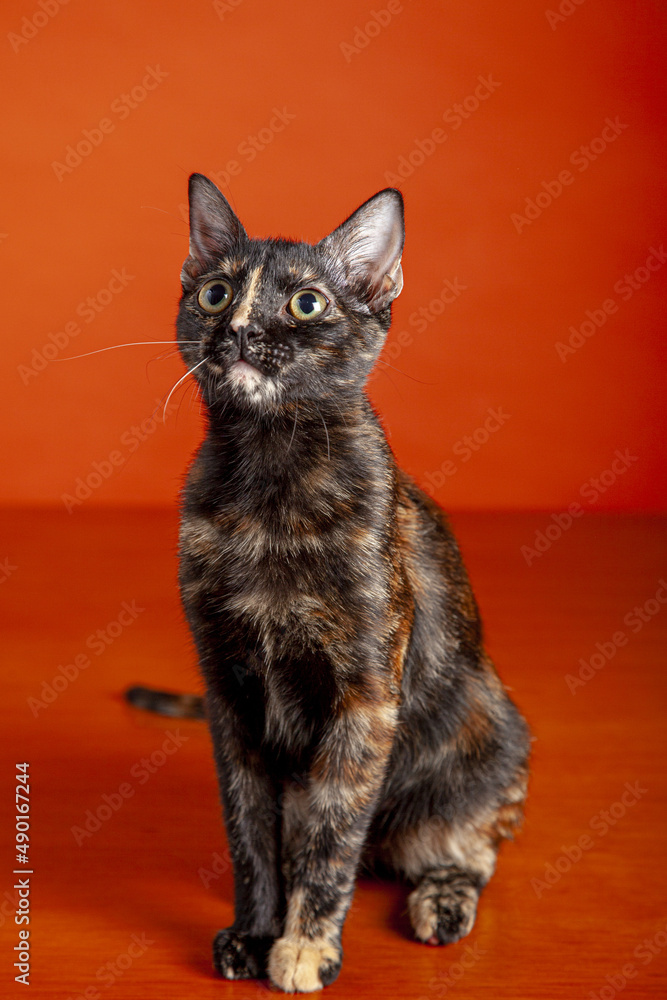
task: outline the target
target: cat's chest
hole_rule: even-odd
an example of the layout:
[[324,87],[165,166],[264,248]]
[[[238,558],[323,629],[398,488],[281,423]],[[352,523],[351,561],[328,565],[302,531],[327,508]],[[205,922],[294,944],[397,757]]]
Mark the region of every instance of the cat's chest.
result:
[[331,645],[358,613],[360,607],[373,593],[381,603],[386,594],[382,540],[373,529],[358,523],[322,517],[320,511],[289,510],[285,508],[269,517],[230,508],[211,515],[186,513],[182,520],[180,543],[184,568],[183,590],[184,598],[209,595],[223,618],[236,618],[261,635],[266,646],[280,645],[284,637],[299,635],[311,645]]
[[196,561],[201,573],[212,587],[235,590],[249,582],[264,580],[267,585],[281,584],[290,590],[301,588],[315,569],[334,555],[344,560],[350,555],[353,543],[349,526],[334,523],[331,519],[318,516],[321,511],[286,506],[270,511],[253,511],[229,505],[212,513],[186,512],[182,519],[180,534],[181,552]]
[[386,621],[391,589],[392,551],[390,528],[392,516],[387,470],[380,462],[361,462],[356,457],[359,449],[344,449],[334,435],[332,456],[313,448],[300,449],[297,462],[293,451],[281,459],[266,460],[266,441],[258,441],[255,465],[246,445],[242,459],[230,460],[231,448],[215,450],[210,442],[204,446],[190,474],[180,535],[182,593],[186,604],[194,602],[223,629],[243,637],[274,662],[301,649],[326,652],[327,659],[342,662],[349,655],[351,639]]
[[[336,696],[338,672],[349,662],[351,645],[359,630],[360,598],[356,600],[351,579],[355,570],[347,564],[354,544],[342,529],[316,532],[308,522],[294,522],[291,531],[284,532],[275,524],[266,524],[239,511],[208,516],[185,514],[181,527],[182,591],[186,605],[206,607],[206,616],[227,640],[241,679],[237,709],[242,714],[248,702],[264,706],[259,736],[266,745],[297,753],[309,744]],[[252,683],[256,686],[256,698],[248,698]],[[254,716],[247,721],[251,727],[260,724]]]

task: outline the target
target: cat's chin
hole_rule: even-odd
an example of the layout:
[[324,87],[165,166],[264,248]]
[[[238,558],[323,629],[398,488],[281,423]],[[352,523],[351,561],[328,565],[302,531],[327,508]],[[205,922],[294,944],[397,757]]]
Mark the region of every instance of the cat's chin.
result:
[[274,380],[264,375],[250,364],[242,360],[238,360],[231,365],[227,372],[227,382],[234,390],[253,402],[270,402],[275,400],[277,396],[277,388]]
[[242,360],[238,360],[232,364],[228,370],[228,380],[234,385],[239,385],[249,389],[255,389],[260,385],[264,377],[258,370],[248,363]]

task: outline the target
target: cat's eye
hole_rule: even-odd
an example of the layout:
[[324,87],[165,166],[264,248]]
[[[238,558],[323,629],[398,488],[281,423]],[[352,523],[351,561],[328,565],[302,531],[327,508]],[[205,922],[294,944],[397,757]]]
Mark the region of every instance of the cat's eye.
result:
[[288,304],[289,311],[297,320],[312,320],[321,314],[326,308],[328,301],[322,293],[313,289],[304,289],[294,294]]
[[224,311],[231,302],[233,293],[231,286],[227,281],[220,279],[214,279],[203,285],[198,294],[198,305],[206,312],[212,314],[218,314]]

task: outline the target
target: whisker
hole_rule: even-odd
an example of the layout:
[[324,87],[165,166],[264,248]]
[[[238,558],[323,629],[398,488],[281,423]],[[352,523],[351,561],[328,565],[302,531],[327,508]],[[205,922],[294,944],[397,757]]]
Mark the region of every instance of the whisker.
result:
[[385,361],[381,358],[377,358],[377,362],[391,368],[401,374],[421,384],[426,385],[436,385],[439,383],[433,382],[429,382],[421,380],[399,369]]
[[174,392],[182,382],[198,368],[208,360],[206,357],[196,365],[185,373],[175,384],[167,397],[163,410],[162,422],[165,423],[166,413],[166,409],[170,399]]
[[324,426],[327,442],[327,457],[330,462],[330,442],[328,430],[326,423],[323,416],[317,407],[316,407],[318,414],[319,414]]
[[199,387],[196,380],[193,385],[192,390],[190,396],[188,409],[190,413],[192,411],[195,399],[197,395]]
[[404,401],[404,396],[398,385],[389,372],[378,368],[378,375],[381,374],[385,375],[388,378],[394,389],[402,401]]
[[141,205],[141,209],[153,210],[169,216],[181,222],[185,225],[188,224],[179,216],[172,212],[163,209],[156,206],[151,206]]
[[331,397],[333,402],[334,402],[345,427],[347,428],[348,426],[343,413],[335,397]]
[[180,353],[176,350],[162,352],[148,360],[145,365],[145,370],[148,375],[149,366],[157,361],[162,360],[166,360],[176,356]]
[[151,364],[157,361],[162,360],[167,360],[174,357],[178,356],[179,352],[175,350],[170,351],[168,350],[163,352],[148,359],[146,363],[146,369]]
[[154,357],[147,362],[150,363],[155,360],[159,360],[166,359],[178,355],[179,352],[177,348],[172,349],[164,351]]
[[[124,347],[133,346],[150,346],[164,344],[168,344],[173,346],[175,342],[172,340],[169,341],[134,342],[106,347],[82,354],[65,358],[55,358],[54,361],[64,361],[77,359],[112,350]],[[182,344],[196,344],[200,341],[181,341]]]
[[294,439],[297,423],[298,411],[298,396],[295,402],[295,414],[294,423],[291,436],[287,450],[288,454],[290,450]]

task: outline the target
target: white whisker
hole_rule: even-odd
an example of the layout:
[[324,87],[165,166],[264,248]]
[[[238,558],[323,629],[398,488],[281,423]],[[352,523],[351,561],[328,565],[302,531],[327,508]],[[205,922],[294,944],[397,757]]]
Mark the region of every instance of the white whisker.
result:
[[171,358],[177,356],[179,352],[174,350],[175,351],[166,351],[149,359],[146,363],[145,368],[148,373],[149,366],[157,361],[162,360],[166,360]]
[[176,383],[171,390],[164,405],[163,412],[162,422],[165,423],[166,409],[170,399],[174,392],[182,382],[198,368],[208,360],[206,357],[196,365],[185,373]]
[[298,408],[298,396],[295,402],[295,414],[294,423],[290,440],[287,451],[289,454],[294,438],[297,424]]
[[[176,343],[172,340],[170,341],[165,341],[135,342],[111,346],[103,348],[83,354],[64,358],[56,358],[52,360],[60,361],[73,360],[124,347],[133,346],[149,346],[167,344],[173,345]],[[197,341],[181,341],[182,344],[195,344],[200,343]]]
[[152,210],[165,214],[169,215],[171,217],[176,219],[181,222],[185,225],[187,224],[179,216],[174,213],[160,208],[155,206],[140,206],[141,209],[145,209]]
[[336,397],[332,397],[332,401],[334,402],[343,422],[344,426],[347,428],[348,426],[343,413],[335,398]]
[[193,407],[194,401],[198,391],[198,385],[195,380],[192,388],[189,401],[189,406],[188,408],[191,413]]
[[328,430],[326,423],[323,416],[317,407],[316,407],[318,414],[319,414],[324,426],[327,442],[327,457],[330,462],[330,442]]

